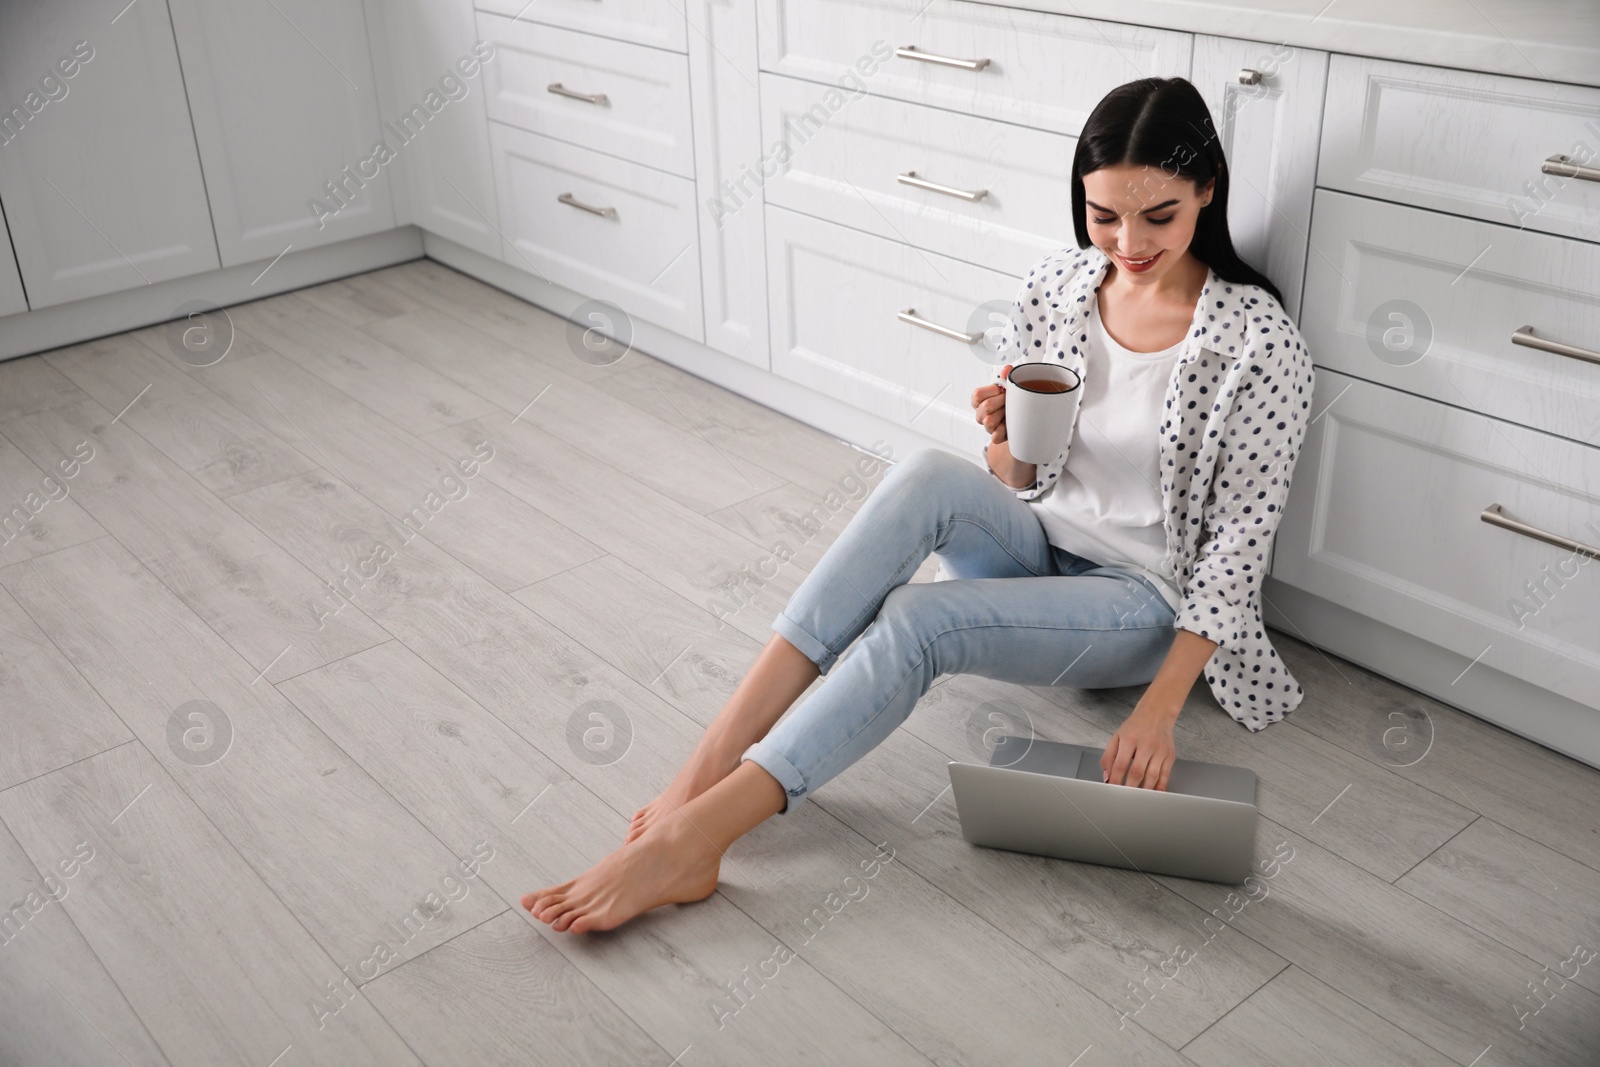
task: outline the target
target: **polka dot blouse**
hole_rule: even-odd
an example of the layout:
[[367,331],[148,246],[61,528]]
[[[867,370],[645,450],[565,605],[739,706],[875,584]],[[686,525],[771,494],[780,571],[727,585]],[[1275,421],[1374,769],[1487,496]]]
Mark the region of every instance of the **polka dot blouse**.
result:
[[[1306,427],[1313,390],[1313,364],[1296,327],[1273,297],[1259,286],[1227,282],[1210,270],[1167,392],[1160,431],[1160,463],[1168,552],[1182,597],[1174,625],[1215,641],[1218,646],[1202,673],[1216,700],[1233,718],[1254,732],[1298,707],[1304,692],[1270,642],[1260,612],[1260,589]],[[1067,248],[1048,254],[1023,280],[1006,327],[994,379],[1006,363],[1058,361],[1082,375],[1087,314],[1110,262],[1102,249]],[[1065,449],[1055,460],[1038,465],[1036,481],[1015,491],[1024,501],[1045,497],[1054,487],[1068,457]]]

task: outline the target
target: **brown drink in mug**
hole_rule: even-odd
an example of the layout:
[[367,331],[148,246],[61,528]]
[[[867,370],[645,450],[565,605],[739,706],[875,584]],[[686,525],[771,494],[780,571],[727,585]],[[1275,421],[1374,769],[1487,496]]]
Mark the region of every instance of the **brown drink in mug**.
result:
[[1081,378],[1069,368],[1057,363],[1030,362],[1013,365],[1002,384],[1006,390],[1005,413],[1006,433],[1012,457],[1021,462],[1041,464],[1055,460],[1068,445],[1081,395]]

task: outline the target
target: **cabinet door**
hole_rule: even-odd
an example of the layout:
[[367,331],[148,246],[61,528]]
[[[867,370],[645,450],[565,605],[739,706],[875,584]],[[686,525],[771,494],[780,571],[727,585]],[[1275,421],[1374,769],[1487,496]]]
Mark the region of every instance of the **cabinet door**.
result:
[[[764,139],[774,160],[781,145],[789,154],[761,190],[767,202],[1021,277],[1047,253],[1075,243],[1068,185],[1077,138],[867,94],[823,125],[807,124],[807,114],[824,92],[814,83],[764,73],[761,84]],[[907,184],[907,177],[940,185],[940,191]]]
[[1326,51],[1196,35],[1192,80],[1209,105],[1229,165],[1230,183],[1228,219],[1233,245],[1241,257],[1270,278],[1283,294],[1285,311],[1298,323],[1328,60]]
[[411,222],[497,260],[503,257],[485,111],[487,67],[500,61],[499,50],[492,38],[483,39],[491,58],[485,64],[473,47],[479,43],[472,0],[391,0],[385,8],[394,95],[406,107],[441,87],[461,96],[429,121],[424,134],[403,150]]
[[763,157],[757,65],[756,17],[752,4],[712,0],[686,0],[685,18],[694,31],[688,39],[695,178],[700,209],[698,217],[705,344],[766,370],[770,364],[762,182],[747,179],[753,168],[759,168]]
[[33,308],[42,308],[217,268],[218,262],[171,26],[163,4],[136,4],[112,22],[101,4],[82,0],[56,0],[49,4],[0,3],[0,184],[18,264]]
[[517,19],[579,31],[591,35],[633,42],[683,53],[686,49],[686,31],[682,6],[674,0],[665,3],[653,0],[478,0],[476,6],[482,10]]
[[0,316],[9,315],[27,310],[27,304],[19,273],[15,261],[3,211],[0,209]]
[[[1600,549],[1600,450],[1319,368],[1313,409],[1321,412],[1308,431],[1277,538],[1272,577],[1456,653],[1463,668],[1477,661],[1588,706],[1600,706],[1600,562],[1575,549],[1546,542],[1538,534]],[[1509,708],[1504,724],[1526,730]]]
[[[1299,327],[1318,367],[1327,368],[1582,442],[1600,442],[1600,364],[1584,357],[1600,358],[1600,245],[1319,188],[1315,196],[1313,254],[1307,267],[1306,310]],[[1535,348],[1526,341],[1555,342],[1558,350]]]
[[411,150],[410,141],[428,137],[436,113],[461,106],[436,91],[425,100],[402,99],[399,126],[382,122],[361,0],[275,0],[266,4],[237,0],[169,0],[222,261],[225,266],[272,258],[290,248],[302,250],[395,227],[387,168]]
[[484,37],[498,42],[498,59],[484,74],[489,119],[690,178],[694,177],[689,60],[682,54],[479,12],[478,23]]
[[[965,455],[975,455],[988,437],[974,419],[969,400],[972,390],[991,381],[994,367],[978,338],[993,321],[989,308],[1009,307],[1019,287],[1018,278],[771,205],[766,209],[768,268],[771,285],[772,372],[945,443]],[[902,311],[928,326],[903,320]]]
[[806,80],[834,83],[850,94],[861,91],[1077,136],[1092,109],[1107,92],[1135,77],[1190,75],[1192,35],[1163,29],[956,0],[935,4],[927,0],[760,0],[758,7],[761,69]]
[[491,121],[490,132],[506,249],[503,257],[509,265],[595,300],[611,301],[627,316],[656,323],[694,341],[703,341],[695,184],[687,179]]
[[1319,159],[1318,184],[1351,193],[1589,241],[1600,241],[1600,181],[1572,175],[1557,159],[1594,168],[1600,125],[1600,87],[1444,68],[1340,54],[1330,64],[1327,113]]

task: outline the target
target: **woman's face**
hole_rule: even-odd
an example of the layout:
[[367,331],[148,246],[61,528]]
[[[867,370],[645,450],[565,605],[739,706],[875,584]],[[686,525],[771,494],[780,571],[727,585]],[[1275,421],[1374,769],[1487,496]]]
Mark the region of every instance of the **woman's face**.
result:
[[1199,189],[1187,178],[1166,175],[1161,169],[1135,164],[1101,168],[1084,175],[1086,225],[1092,243],[1104,250],[1129,283],[1153,286],[1176,271],[1184,270],[1200,209],[1210,202],[1214,187],[1214,178]]

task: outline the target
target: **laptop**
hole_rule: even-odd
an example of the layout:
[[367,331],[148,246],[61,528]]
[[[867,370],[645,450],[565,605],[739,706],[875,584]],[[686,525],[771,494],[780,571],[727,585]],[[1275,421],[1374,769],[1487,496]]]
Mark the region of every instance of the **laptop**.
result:
[[963,837],[975,845],[1167,875],[1238,885],[1252,872],[1257,820],[1255,773],[1246,769],[1177,758],[1165,791],[1104,783],[1099,761],[1104,749],[1007,735],[995,747],[989,765],[949,762],[949,771]]

